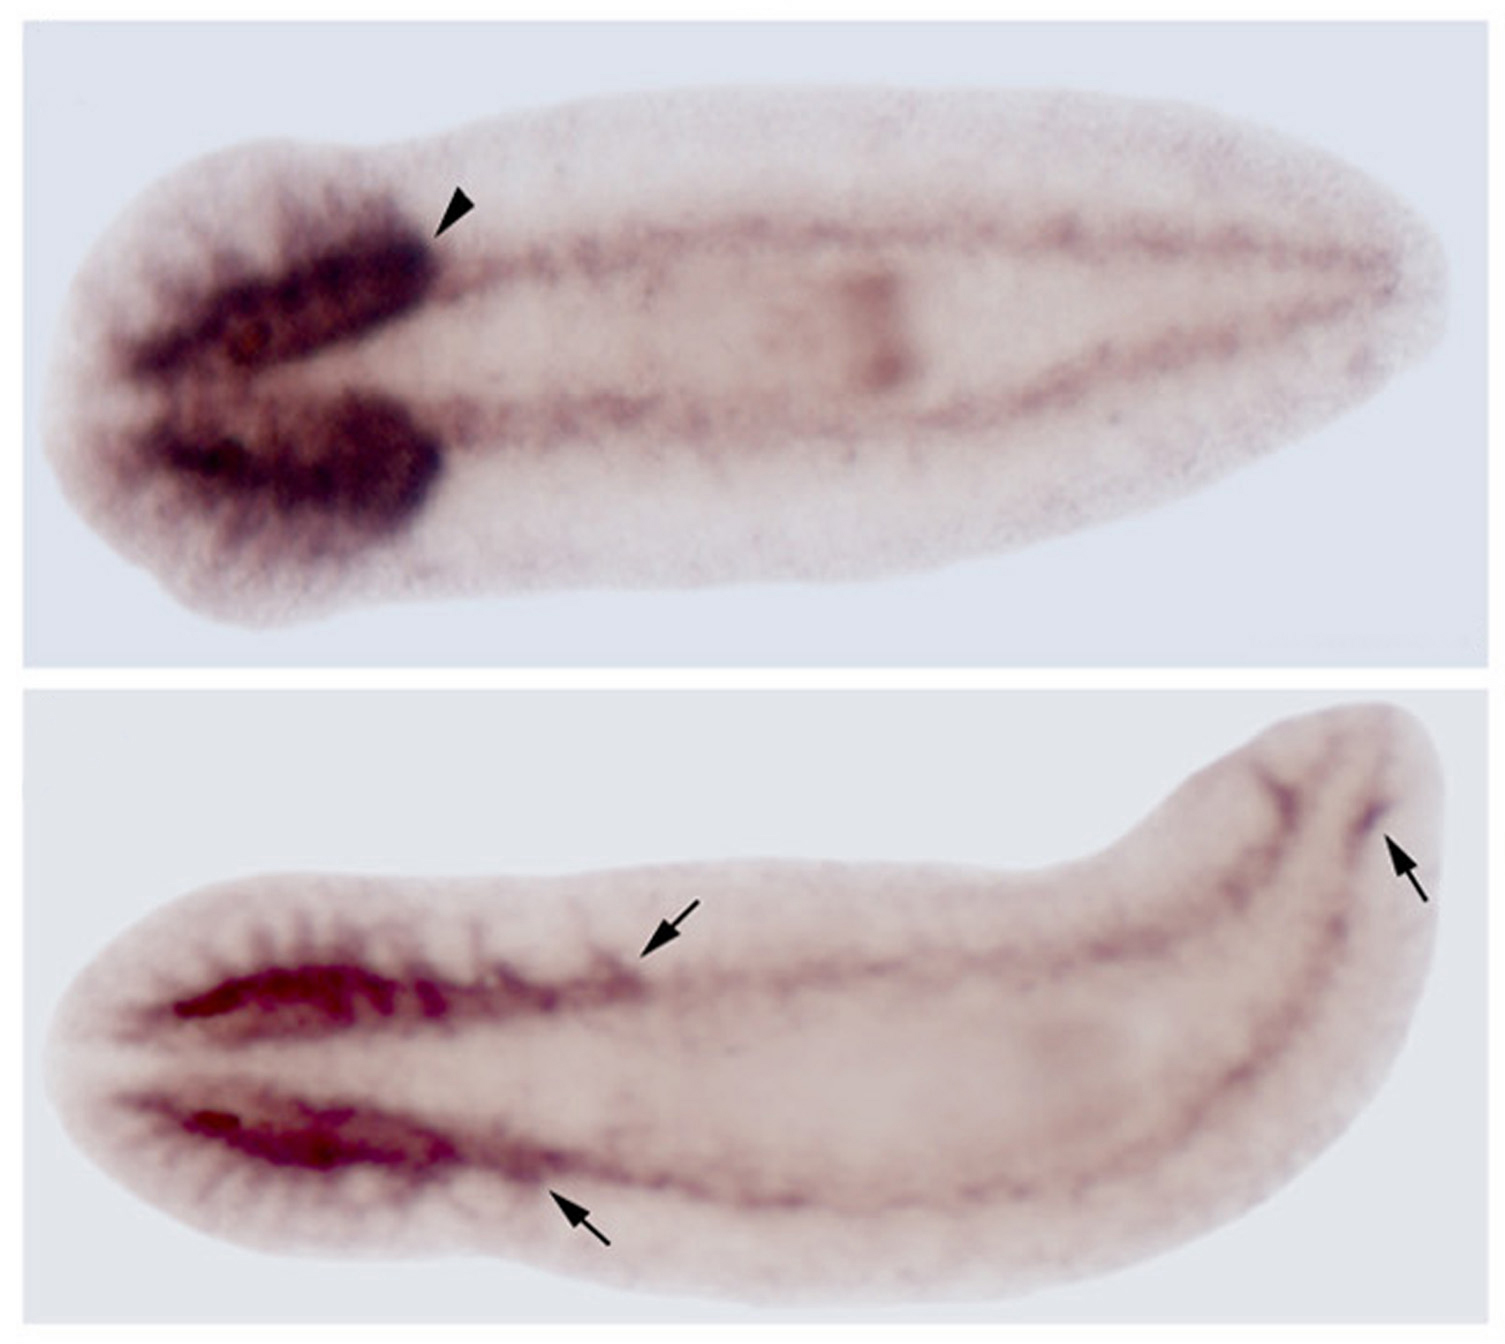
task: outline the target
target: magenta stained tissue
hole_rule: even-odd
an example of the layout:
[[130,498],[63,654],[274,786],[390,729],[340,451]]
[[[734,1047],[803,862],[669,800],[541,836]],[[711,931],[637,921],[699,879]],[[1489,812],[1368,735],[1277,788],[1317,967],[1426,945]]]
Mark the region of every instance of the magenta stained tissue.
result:
[[[71,1135],[101,1167],[163,1210],[216,1236],[275,1252],[389,1256],[484,1252],[629,1288],[773,1303],[1001,1296],[1139,1261],[1233,1219],[1274,1192],[1343,1132],[1385,1079],[1423,987],[1438,913],[1441,785],[1432,748],[1413,719],[1372,703],[1287,720],[1193,776],[1107,851],[1050,870],[1010,873],[950,866],[742,860],[538,877],[444,880],[285,875],[247,878],[180,899],[117,939],[74,981],[55,1018],[48,1049],[49,1093]],[[698,902],[686,938],[641,955],[656,920]],[[594,1212],[610,1247],[567,1225],[551,1194]],[[1416,856],[1429,900],[1398,880],[1387,836]]]

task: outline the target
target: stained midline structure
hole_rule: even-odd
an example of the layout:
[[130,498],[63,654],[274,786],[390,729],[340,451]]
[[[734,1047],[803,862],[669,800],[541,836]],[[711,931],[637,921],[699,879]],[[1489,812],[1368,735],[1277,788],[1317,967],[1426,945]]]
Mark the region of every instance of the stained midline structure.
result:
[[[509,116],[424,140],[367,150],[282,142],[236,147],[188,165],[151,188],[99,242],[74,283],[51,368],[44,438],[68,497],[105,538],[196,609],[250,625],[300,620],[352,603],[562,587],[685,587],[737,581],[859,579],[905,573],[1010,548],[1175,498],[1330,420],[1431,347],[1443,326],[1444,266],[1434,236],[1384,189],[1326,154],[1200,109],[1071,93],[856,90],[687,91],[626,97]],[[459,183],[476,208],[437,238],[434,224]]]
[[[1429,963],[1435,923],[1440,785],[1434,753],[1417,723],[1393,707],[1361,704],[1286,721],[1197,774],[1106,852],[1049,870],[1014,874],[954,866],[743,860],[542,877],[442,880],[283,875],[241,880],[175,901],[113,943],[76,980],[57,1013],[47,1056],[50,1094],[68,1130],[94,1160],[147,1200],[210,1234],[272,1251],[399,1256],[479,1251],[625,1287],[771,1302],[999,1296],[1133,1262],[1207,1231],[1268,1196],[1337,1137],[1377,1089],[1401,1045]],[[699,902],[681,936],[642,955],[656,923]],[[1415,859],[1429,900],[1398,879],[1391,845]],[[594,1238],[559,1213],[588,1210]]]

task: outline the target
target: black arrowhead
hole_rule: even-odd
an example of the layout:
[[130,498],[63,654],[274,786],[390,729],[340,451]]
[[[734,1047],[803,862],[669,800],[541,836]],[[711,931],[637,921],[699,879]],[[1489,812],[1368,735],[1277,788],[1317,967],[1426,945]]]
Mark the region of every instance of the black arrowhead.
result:
[[672,921],[661,920],[657,928],[640,954],[640,958],[646,956],[668,942],[680,936],[678,926],[699,906],[700,901],[696,898]]
[[667,921],[661,921],[640,954],[640,958],[645,956],[680,936],[679,930]]
[[551,1190],[549,1193],[572,1228],[584,1227],[591,1235],[603,1245],[608,1247],[612,1244],[609,1238],[588,1221],[589,1211],[581,1206]]
[[434,236],[437,238],[474,208],[474,204],[459,187],[456,187]]
[[1385,839],[1390,858],[1396,875],[1406,877],[1422,902],[1427,902],[1429,898],[1415,875],[1416,862],[1386,834]]

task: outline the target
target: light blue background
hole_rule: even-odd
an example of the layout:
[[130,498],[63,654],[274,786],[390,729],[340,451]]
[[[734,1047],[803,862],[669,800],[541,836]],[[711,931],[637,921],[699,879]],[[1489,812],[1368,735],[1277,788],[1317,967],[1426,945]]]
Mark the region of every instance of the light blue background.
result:
[[1337,694],[896,692],[72,693],[31,693],[26,716],[26,1309],[29,1320],[368,1321],[1457,1321],[1482,1319],[1485,1275],[1486,951],[1484,696],[1476,692],[1385,695],[1421,717],[1441,754],[1448,794],[1441,856],[1416,854],[1436,899],[1416,915],[1440,920],[1435,960],[1410,1036],[1381,1092],[1333,1147],[1247,1215],[1170,1253],[1113,1274],[1010,1301],[873,1311],[751,1312],[733,1305],[621,1293],[490,1258],[368,1264],[270,1256],[217,1241],[162,1215],[94,1168],[64,1134],[38,1086],[39,1048],[58,995],[106,942],[160,904],[201,885],[259,871],[322,870],[419,875],[536,872],[754,855],[970,863],[1009,868],[1052,864],[1106,847],[1193,772],[1284,716],[1353,698]]
[[[47,26],[29,29],[26,46],[27,657],[30,664],[739,664],[1471,665],[1485,657],[1484,200],[1485,31],[1482,25],[1084,25],[346,26]],[[1072,87],[1195,102],[1287,132],[1363,167],[1413,205],[1443,237],[1453,276],[1450,334],[1434,356],[1331,425],[1181,502],[1004,556],[892,581],[826,586],[750,586],[689,593],[578,593],[369,609],[284,631],[241,632],[186,612],[103,544],[66,506],[42,457],[33,413],[55,313],[84,252],[124,205],[154,178],[199,153],[244,139],[278,136],[372,142],[425,135],[507,110],[604,92],[692,84],[792,82]]]

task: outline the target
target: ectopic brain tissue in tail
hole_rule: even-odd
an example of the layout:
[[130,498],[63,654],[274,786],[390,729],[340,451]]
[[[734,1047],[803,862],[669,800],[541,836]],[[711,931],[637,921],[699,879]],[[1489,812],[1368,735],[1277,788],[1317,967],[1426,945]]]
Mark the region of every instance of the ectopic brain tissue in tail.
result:
[[1207,1232],[1275,1193],[1343,1132],[1386,1078],[1424,986],[1438,913],[1439,773],[1418,724],[1391,706],[1358,704],[1286,721],[1196,774],[1108,850],[1052,869],[1013,873],[935,864],[733,860],[551,876],[441,880],[282,875],[245,878],[173,902],[111,944],[77,977],[56,1015],[47,1052],[50,1096],[69,1133],[102,1168],[159,1208],[206,1232],[270,1251],[343,1255],[490,1254],[628,1288],[773,1302],[1002,1296],[1127,1265]]

